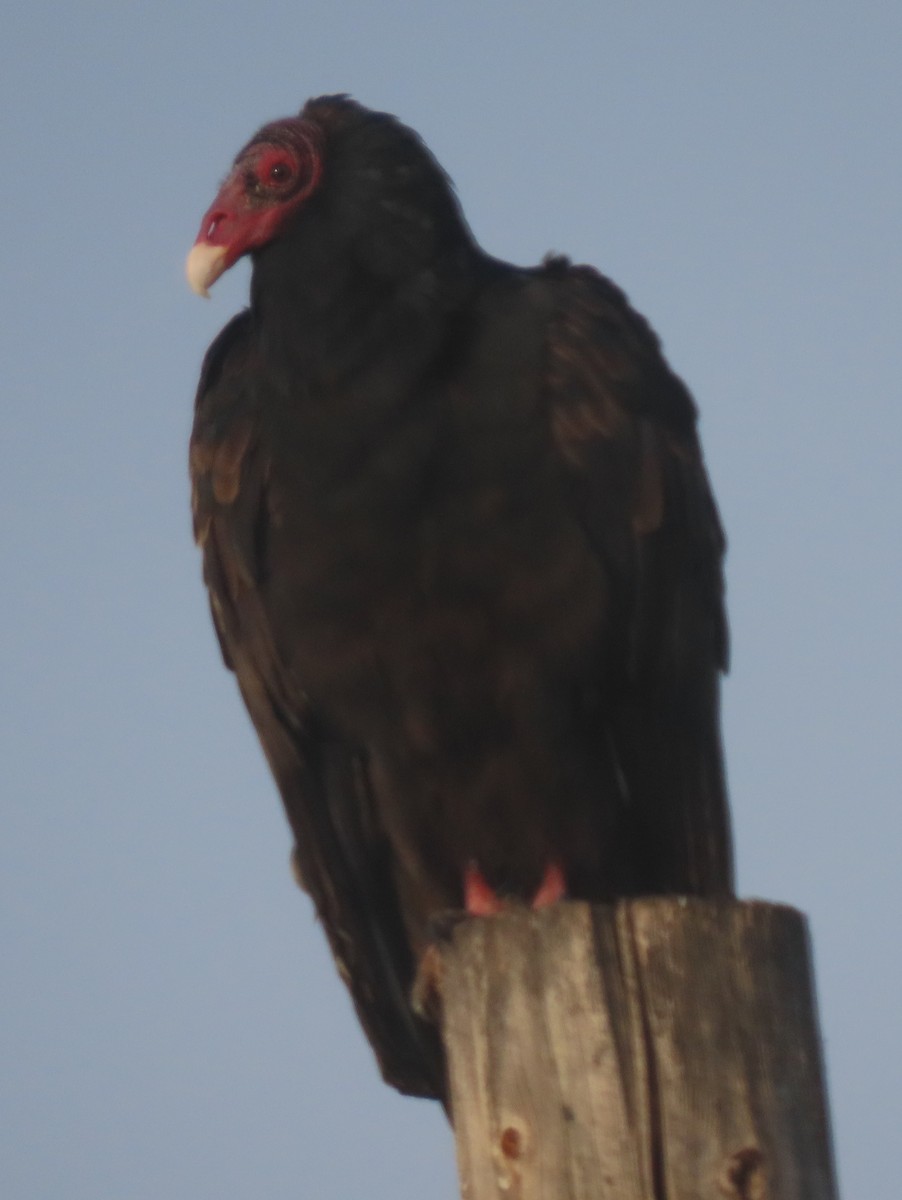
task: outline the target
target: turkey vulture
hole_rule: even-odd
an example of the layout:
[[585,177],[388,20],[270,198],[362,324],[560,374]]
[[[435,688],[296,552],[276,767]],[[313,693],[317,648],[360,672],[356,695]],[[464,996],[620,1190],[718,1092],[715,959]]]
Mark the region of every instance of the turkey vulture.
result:
[[506,902],[549,903],[562,896],[595,901],[646,893],[730,894],[731,850],[719,730],[719,677],[728,656],[722,573],[724,540],[702,460],[692,397],[663,358],[657,338],[614,283],[559,256],[527,270],[494,259],[475,244],[446,175],[412,130],[341,95],[310,100],[298,116],[266,124],[240,152],[206,215],[186,266],[190,284],[200,295],[243,254],[252,260],[250,305],[218,334],[202,366],[190,452],[194,518],[216,630],[281,792],[295,841],[295,862],[387,1081],[411,1095],[443,1096],[443,1067],[435,1033],[410,1005],[411,981],[440,915],[453,910],[487,915]]

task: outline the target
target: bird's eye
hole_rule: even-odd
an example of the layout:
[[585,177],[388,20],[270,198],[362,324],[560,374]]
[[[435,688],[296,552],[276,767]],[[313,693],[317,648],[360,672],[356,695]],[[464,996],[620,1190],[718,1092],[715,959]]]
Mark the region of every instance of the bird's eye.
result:
[[282,192],[295,183],[298,172],[298,165],[293,155],[283,147],[265,147],[252,166],[257,188],[264,191],[271,189]]
[[234,170],[241,174],[243,190],[251,206],[271,206],[275,209],[285,205],[297,205],[313,190],[319,178],[320,168],[317,146],[306,132],[301,121],[294,122],[275,123],[273,135],[266,129],[239,154]]

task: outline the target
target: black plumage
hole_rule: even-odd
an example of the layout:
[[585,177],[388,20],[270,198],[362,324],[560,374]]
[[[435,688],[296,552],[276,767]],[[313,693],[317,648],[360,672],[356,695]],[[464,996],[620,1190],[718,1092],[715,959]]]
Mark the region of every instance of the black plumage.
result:
[[341,96],[309,101],[299,117],[267,126],[244,148],[201,228],[188,273],[200,291],[244,252],[253,256],[251,307],[231,321],[210,348],[201,374],[191,446],[194,517],[216,629],[280,789],[296,843],[296,861],[386,1078],[405,1092],[442,1096],[442,1065],[434,1031],[410,1009],[409,989],[434,916],[465,905],[464,877],[472,868],[500,896],[530,900],[556,863],[572,897],[599,900],[642,893],[729,894],[732,868],[719,730],[718,688],[727,653],[722,574],[723,537],[698,446],[694,401],[663,359],[656,337],[615,286],[592,269],[554,258],[536,269],[519,269],[486,256],[468,231],[447,178],[414,133]]

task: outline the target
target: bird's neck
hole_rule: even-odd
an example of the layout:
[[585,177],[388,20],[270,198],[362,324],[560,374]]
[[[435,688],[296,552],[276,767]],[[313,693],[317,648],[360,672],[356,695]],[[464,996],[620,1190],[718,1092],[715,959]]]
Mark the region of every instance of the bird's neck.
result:
[[341,229],[325,215],[310,214],[287,236],[268,246],[255,257],[251,293],[252,309],[260,345],[268,365],[278,374],[339,390],[362,374],[383,375],[389,357],[392,375],[420,372],[437,350],[448,329],[449,319],[471,296],[483,256],[466,229],[415,230],[390,242],[384,224],[376,220],[357,229]]

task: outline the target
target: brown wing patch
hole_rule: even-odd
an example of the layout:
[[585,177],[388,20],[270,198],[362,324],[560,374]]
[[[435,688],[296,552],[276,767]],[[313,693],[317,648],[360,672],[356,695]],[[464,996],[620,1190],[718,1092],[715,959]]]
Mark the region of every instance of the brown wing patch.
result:
[[242,465],[253,435],[252,426],[248,423],[234,425],[229,431],[228,435],[214,450],[211,468],[213,496],[221,504],[228,505],[234,502],[238,494],[241,483]]
[[553,327],[549,341],[546,383],[548,394],[556,398],[550,413],[551,434],[560,452],[567,461],[576,467],[584,464],[586,444],[599,437],[613,438],[623,426],[624,414],[611,390],[610,381],[622,367],[616,354],[602,346],[597,349],[597,358],[585,355],[585,345],[591,344],[596,318],[588,306],[577,304],[567,311]]
[[550,325],[547,343],[546,394],[554,399],[550,409],[551,433],[562,456],[572,465],[585,465],[587,442],[621,436],[638,417],[651,416],[656,423],[681,435],[693,435],[696,416],[694,403],[682,383],[668,369],[662,357],[657,337],[642,317],[631,309],[622,291],[590,267],[571,267],[554,261],[549,273],[564,285],[562,305]]
[[223,439],[217,442],[197,439],[191,443],[189,459],[191,473],[196,487],[205,477],[209,478],[213,499],[220,504],[229,505],[237,498],[241,483],[242,465],[253,437],[253,427],[250,421],[234,424]]
[[658,440],[646,426],[643,440],[635,502],[632,517],[632,531],[639,537],[645,536],[658,530],[664,517],[665,497],[664,472]]

